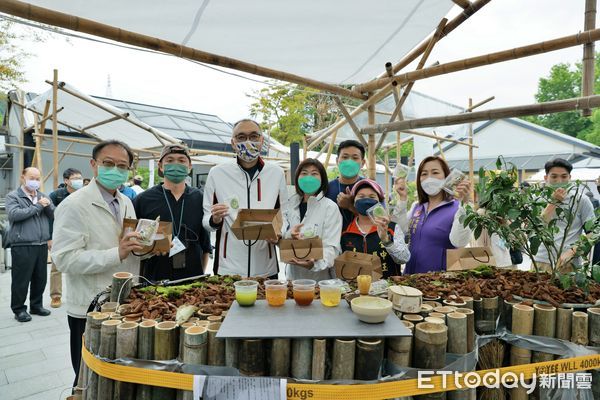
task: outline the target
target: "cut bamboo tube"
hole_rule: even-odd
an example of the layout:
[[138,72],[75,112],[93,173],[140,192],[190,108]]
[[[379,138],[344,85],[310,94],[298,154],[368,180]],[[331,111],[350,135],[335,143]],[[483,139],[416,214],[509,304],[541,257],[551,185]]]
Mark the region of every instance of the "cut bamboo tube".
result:
[[423,304],[431,306],[434,310],[437,307],[441,307],[442,305],[443,304],[439,302],[434,300],[425,300],[424,299]]
[[[552,339],[555,335],[556,323],[556,308],[548,305],[534,304],[534,325],[533,334],[537,336],[551,337]],[[538,362],[551,361],[554,359],[554,355],[543,352],[534,351],[532,355],[532,362],[536,363]]]
[[110,302],[116,302],[122,304],[124,300],[128,298],[131,289],[133,278],[133,274],[126,272],[120,272],[113,274],[111,290]]
[[502,311],[502,317],[507,330],[512,332],[512,313],[513,307],[514,305],[519,303],[518,301],[514,300],[504,300],[502,304],[503,304]]
[[435,317],[425,317],[424,320],[424,322],[434,323],[441,324],[446,324],[446,322],[444,319]]
[[212,323],[207,327],[208,335],[208,360],[207,358],[208,365],[219,366],[225,366],[225,340],[216,338],[217,333],[222,323],[218,322],[216,323]]
[[208,327],[209,324],[210,326],[210,322],[206,320],[200,320],[196,322],[196,325],[199,326]]
[[101,307],[101,312],[114,313],[115,313],[119,304],[118,302],[105,302]]
[[467,352],[472,352],[475,348],[476,342],[475,321],[474,319],[475,315],[473,310],[468,308],[457,308],[456,312],[466,315],[467,319],[467,330],[466,334],[467,346]]
[[313,339],[312,360],[312,365],[311,380],[325,380],[326,367],[327,353],[326,349],[327,345],[327,339]]
[[[88,382],[88,378],[89,370],[86,364],[82,360],[80,363],[80,372],[79,372],[77,385],[76,394],[80,393],[83,398],[84,392],[84,388]],[[91,344],[91,332],[93,320],[93,317],[101,313],[93,311],[86,314],[86,322],[84,334],[85,346],[87,350],[91,351],[90,342]]]
[[391,337],[386,339],[387,347],[387,359],[394,364],[401,367],[410,367],[412,364],[412,352],[413,342],[414,324],[407,321],[402,321],[407,328],[411,331],[411,336],[401,337]]
[[457,307],[449,306],[440,306],[442,307],[438,307],[434,308],[434,312],[444,314],[446,315],[452,313],[456,311]]
[[[95,355],[98,355],[101,343],[101,329],[102,323],[108,319],[109,315],[108,313],[98,313],[92,317],[92,322],[90,332],[90,352]],[[84,392],[84,398],[91,400],[98,400],[98,380],[99,376],[94,372],[90,370],[88,376],[87,386]]]
[[497,296],[492,298],[482,298],[482,317],[480,321],[476,321],[476,332],[483,334],[491,334],[495,333],[497,320],[499,313],[499,299]]
[[588,314],[584,312],[578,311],[573,311],[572,317],[571,342],[575,343],[575,344],[587,346],[589,342],[588,329],[589,323]]
[[422,304],[421,306],[420,315],[425,318],[425,317],[429,316],[430,313],[433,312],[433,307],[430,305],[426,304]]
[[418,314],[403,314],[402,317],[402,319],[413,323],[414,324],[418,323],[423,321],[424,317]]
[[[436,370],[444,367],[446,358],[446,350],[448,338],[448,328],[444,325],[424,322],[416,325],[414,338],[415,342],[414,349],[414,355],[413,359],[415,368],[430,370]],[[446,395],[442,392],[420,396],[420,399],[430,400],[435,399],[445,399]]]
[[431,312],[429,315],[430,318],[436,318],[441,319],[444,323],[445,325],[446,321],[446,316],[447,314],[436,312]]
[[198,317],[192,317],[190,318],[189,318],[187,322],[191,322],[195,324],[200,320]]
[[277,377],[286,377],[290,376],[290,364],[291,344],[291,340],[286,338],[277,338],[272,340],[270,352],[270,375]]
[[[184,329],[184,342],[182,359],[185,364],[194,365],[203,365],[203,359],[206,359],[207,331],[205,327],[191,326]],[[178,391],[178,399],[187,400],[194,400],[193,393],[192,391]]]
[[245,376],[264,376],[266,373],[266,364],[263,339],[245,339],[240,342],[239,361],[239,369],[241,374]]
[[[594,94],[594,77],[595,75],[594,70],[595,66],[594,59],[594,51],[595,43],[593,42],[584,44],[583,48],[582,71],[582,96],[588,96]],[[585,7],[584,31],[590,31],[595,29],[596,13],[596,6],[597,0],[585,0]],[[587,117],[591,116],[591,109],[582,109],[582,116]]]
[[468,323],[466,314],[455,312],[447,315],[448,337],[448,352],[458,354],[466,354],[468,351]]
[[355,379],[360,380],[377,380],[379,377],[384,355],[384,341],[380,339],[359,339],[356,344],[355,367]]
[[[116,337],[117,325],[121,325],[121,321],[111,320],[102,321],[101,330],[101,342],[99,352],[99,356],[112,360],[115,358],[116,350]],[[115,382],[113,380],[100,376],[98,377],[98,400],[112,400],[114,393]]]
[[586,311],[588,312],[589,332],[588,337],[590,346],[600,347],[600,308],[590,308]]
[[347,380],[354,379],[355,355],[356,340],[336,339],[335,338],[333,346],[331,380]]
[[[117,326],[116,339],[116,345],[115,358],[137,358],[138,323],[122,323]],[[118,381],[115,384],[115,393],[114,398],[121,400],[135,400],[135,384],[119,381]]]
[[[158,322],[154,320],[145,320],[140,323],[138,327],[138,358],[144,360],[154,360],[154,330]],[[146,385],[138,385],[137,387],[136,394],[137,400],[152,400],[152,386]]]
[[312,356],[313,340],[309,338],[304,339],[293,339],[291,343],[291,377],[295,379],[311,379],[312,373]]
[[[167,321],[156,324],[154,331],[154,360],[172,360],[177,358],[179,346],[179,335],[177,323],[172,321]],[[152,400],[176,400],[176,390],[168,388],[155,386],[152,390]]]
[[180,361],[184,360],[183,359],[184,342],[185,332],[186,329],[193,326],[197,326],[194,323],[190,322],[186,322],[180,325],[179,326],[179,346],[177,359]]
[[555,330],[556,334],[556,338],[568,341],[570,341],[571,337],[572,318],[573,310],[572,308],[557,308],[556,328]]
[[229,339],[225,339],[225,365],[229,367],[236,368],[236,370],[239,366],[239,340],[235,339],[231,339],[227,338]]
[[202,320],[207,320],[208,317],[213,315],[210,313],[205,313],[201,311],[198,311],[197,314],[201,321]]
[[[519,335],[530,335],[533,333],[534,317],[534,308],[523,304],[517,304],[513,306],[512,319],[512,323],[513,333]],[[513,366],[531,363],[531,351],[523,348],[512,345],[510,358],[512,367]],[[511,399],[520,400],[526,400],[529,398],[524,387],[519,387],[511,389]]]
[[223,318],[224,317],[220,316],[211,315],[207,317],[207,321],[210,323],[215,323],[222,322]]
[[444,306],[454,307],[455,309],[458,308],[465,308],[467,304],[466,301],[452,300],[444,300],[443,302]]
[[472,310],[473,308],[473,297],[467,296],[461,296],[461,298],[466,304],[461,308],[467,308]]

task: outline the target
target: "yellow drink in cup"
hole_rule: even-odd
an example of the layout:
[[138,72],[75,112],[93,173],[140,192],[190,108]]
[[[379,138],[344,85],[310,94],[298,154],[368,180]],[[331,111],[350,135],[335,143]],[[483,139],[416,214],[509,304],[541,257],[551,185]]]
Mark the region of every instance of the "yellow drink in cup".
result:
[[319,282],[320,294],[320,300],[323,305],[329,307],[333,307],[338,306],[341,300],[341,290],[342,286],[340,281],[335,279],[325,280]]
[[372,279],[371,275],[359,275],[358,274],[357,279],[358,288],[360,295],[368,295],[369,293]]
[[240,306],[253,306],[256,300],[257,294],[258,282],[250,280],[242,280],[234,283],[235,290],[236,300]]
[[287,298],[288,288],[287,281],[281,280],[265,280],[266,299],[270,307],[271,305],[276,307],[284,305]]

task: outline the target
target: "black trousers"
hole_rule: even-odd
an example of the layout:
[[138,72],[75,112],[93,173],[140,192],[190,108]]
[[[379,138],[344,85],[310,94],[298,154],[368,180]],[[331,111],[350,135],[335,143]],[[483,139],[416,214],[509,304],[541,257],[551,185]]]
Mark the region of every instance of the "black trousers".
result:
[[73,388],[77,386],[79,370],[80,370],[81,355],[82,341],[82,337],[85,331],[86,319],[82,318],[77,318],[68,316],[68,323],[70,331],[70,347],[71,361],[75,374],[75,379],[73,384]]
[[11,309],[15,314],[27,310],[25,303],[28,291],[30,292],[29,299],[29,307],[32,311],[43,307],[43,294],[47,281],[47,267],[48,247],[45,245],[11,246],[12,263],[11,276]]

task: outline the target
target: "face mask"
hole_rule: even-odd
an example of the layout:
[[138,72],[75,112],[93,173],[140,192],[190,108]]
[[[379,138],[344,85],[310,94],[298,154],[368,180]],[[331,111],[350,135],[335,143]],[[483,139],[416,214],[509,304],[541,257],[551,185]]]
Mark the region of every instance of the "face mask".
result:
[[434,196],[440,193],[444,184],[444,180],[435,178],[428,178],[422,181],[421,182],[421,186],[426,194],[430,196]]
[[40,182],[36,180],[26,180],[25,187],[31,190],[38,190],[40,186]]
[[298,185],[301,191],[306,194],[309,195],[315,194],[319,189],[321,185],[321,180],[313,176],[303,176],[298,179]]
[[70,186],[75,190],[77,190],[83,187],[83,180],[81,179],[75,179],[77,180],[72,180],[70,181],[71,185]]
[[122,171],[115,167],[110,168],[102,166],[99,166],[97,179],[100,184],[104,187],[110,190],[115,190],[124,183],[127,179],[129,175],[129,170]]
[[185,180],[189,173],[188,166],[181,164],[174,163],[172,164],[166,164],[163,166],[164,170],[163,174],[168,180],[174,183],[180,183]]
[[342,177],[347,178],[352,178],[358,175],[360,170],[360,164],[352,160],[344,160],[339,163],[339,170]]
[[251,162],[257,159],[260,155],[260,146],[261,148],[260,142],[246,141],[239,143],[235,143],[235,147],[237,152],[238,157],[242,160],[247,162]]
[[359,214],[363,215],[367,215],[367,210],[378,203],[380,202],[377,199],[365,198],[364,199],[360,199],[355,202],[354,204],[356,209]]

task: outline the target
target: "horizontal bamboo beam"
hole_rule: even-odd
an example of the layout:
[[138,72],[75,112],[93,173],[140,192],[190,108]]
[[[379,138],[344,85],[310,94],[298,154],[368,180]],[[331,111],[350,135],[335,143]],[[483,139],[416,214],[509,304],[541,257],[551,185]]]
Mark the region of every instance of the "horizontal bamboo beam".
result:
[[365,95],[339,86],[322,82],[293,74],[255,65],[247,62],[199,50],[172,42],[133,32],[75,16],[36,6],[15,0],[3,0],[0,4],[0,11],[9,14],[30,20],[92,35],[102,37],[119,42],[169,54],[182,58],[233,69],[269,78],[291,82],[340,95],[362,99],[366,99]]
[[[63,151],[59,150],[58,153],[61,154],[65,154],[80,157],[90,158],[90,154],[86,154],[67,151]],[[35,147],[30,146],[26,146],[15,144],[6,143],[5,146],[7,147],[11,147],[28,150],[35,150]],[[49,152],[53,152],[53,149],[43,148],[41,148],[41,151]]]
[[357,86],[357,90],[364,91],[374,91],[387,85],[392,80],[400,84],[404,84],[418,80],[465,70],[512,60],[550,52],[594,42],[600,39],[600,28],[591,30],[551,40],[511,49],[459,60],[432,67],[396,75],[392,78],[385,77],[374,80],[362,85]]
[[[93,128],[103,125],[122,119],[122,117],[120,116],[114,116],[112,117],[102,121],[97,122],[86,127],[82,128],[82,131],[86,131]],[[129,115],[129,113],[125,113],[124,116],[126,119]]]
[[471,7],[471,4],[469,0],[452,0],[455,4],[464,9]]
[[495,96],[492,96],[479,102],[467,108],[464,112],[470,112],[475,109],[495,99]]
[[435,127],[491,120],[524,116],[529,115],[537,115],[576,110],[587,108],[596,108],[600,106],[600,95],[583,97],[536,104],[508,107],[455,115],[430,117],[368,126],[362,129],[363,134],[382,132],[386,130],[403,130],[426,127]]

